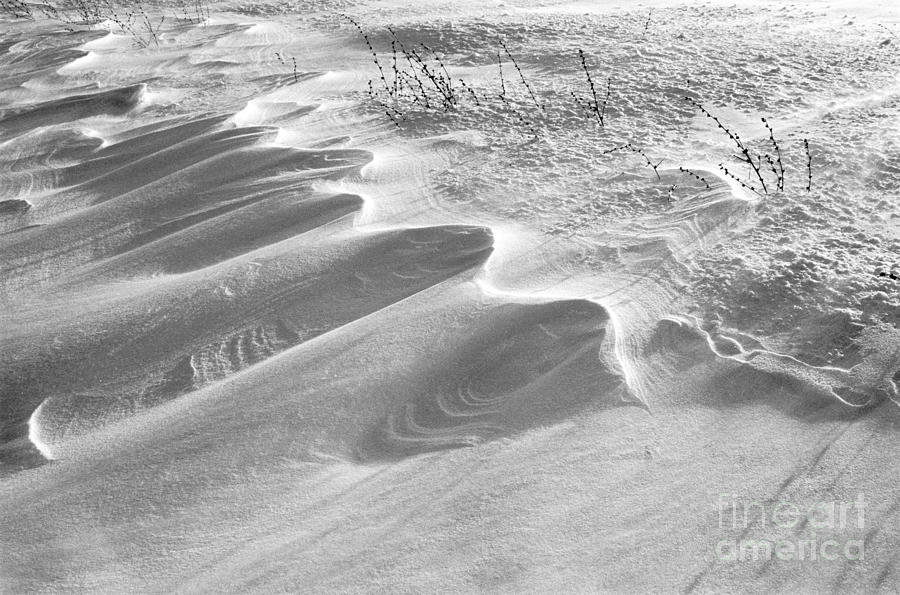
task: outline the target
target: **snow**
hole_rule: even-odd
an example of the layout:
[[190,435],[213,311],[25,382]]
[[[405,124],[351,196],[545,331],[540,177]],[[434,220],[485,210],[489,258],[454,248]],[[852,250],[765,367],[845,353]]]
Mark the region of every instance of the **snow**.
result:
[[[125,30],[0,17],[0,329],[0,585],[10,591],[560,592],[896,590],[898,410],[900,373],[900,167],[898,10],[885,4],[820,2],[414,2],[374,0],[365,2],[217,3],[204,23],[167,17],[157,44],[136,47]],[[863,526],[723,524],[722,501],[771,507],[855,503],[861,494],[867,504]],[[806,560],[723,560],[716,545],[736,540],[829,541],[844,545],[863,540],[866,559]],[[451,78],[456,104],[445,110],[438,90],[416,101],[411,62],[393,69],[392,42],[421,50],[424,63]],[[762,167],[768,193],[740,161],[735,142],[685,96],[700,104],[743,141]],[[777,155],[762,118],[773,128],[784,164],[784,189],[760,155]],[[584,103],[591,96],[579,49],[605,108],[603,126]],[[358,21],[378,54],[384,83],[359,32],[340,12]]]

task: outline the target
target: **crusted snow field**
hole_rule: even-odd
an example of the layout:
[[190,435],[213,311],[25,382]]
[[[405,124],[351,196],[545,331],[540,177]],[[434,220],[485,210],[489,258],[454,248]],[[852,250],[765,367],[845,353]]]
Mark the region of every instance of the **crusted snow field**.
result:
[[154,33],[104,20],[88,24],[0,16],[0,588],[4,592],[633,592],[892,591],[900,590],[900,504],[896,464],[900,451],[900,12],[884,3],[783,2],[321,2],[214,3],[204,15],[183,4],[148,7]]

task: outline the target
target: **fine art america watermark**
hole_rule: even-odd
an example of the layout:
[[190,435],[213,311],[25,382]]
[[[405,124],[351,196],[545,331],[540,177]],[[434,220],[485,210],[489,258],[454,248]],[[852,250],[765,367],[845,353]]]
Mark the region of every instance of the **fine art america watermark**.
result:
[[[786,501],[770,501],[764,502],[745,500],[733,494],[721,494],[718,503],[719,529],[743,530],[753,528],[754,532],[791,533],[790,537],[774,539],[750,538],[750,531],[742,531],[740,537],[720,540],[715,546],[716,559],[721,562],[737,562],[778,560],[789,561],[865,560],[865,543],[861,538],[865,525],[865,511],[867,503],[863,494],[858,494],[853,501],[823,501],[802,506]],[[817,537],[817,530],[825,535]]]

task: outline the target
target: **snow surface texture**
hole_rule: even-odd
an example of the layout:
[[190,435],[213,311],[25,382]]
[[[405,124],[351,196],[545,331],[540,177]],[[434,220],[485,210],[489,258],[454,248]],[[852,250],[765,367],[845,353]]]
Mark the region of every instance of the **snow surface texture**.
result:
[[[90,24],[2,16],[0,51],[0,590],[121,592],[746,591],[900,590],[898,485],[900,349],[900,17],[890,6],[808,2],[409,2],[404,1],[213,3],[206,14],[154,4],[151,23],[167,13],[155,36],[104,20]],[[750,540],[797,544],[835,540],[836,559],[727,559],[719,545]],[[866,514],[840,526],[814,518],[780,526],[758,510],[854,503],[862,496]],[[738,147],[698,103],[748,146],[765,177],[753,177]],[[585,67],[596,87],[595,111]]]

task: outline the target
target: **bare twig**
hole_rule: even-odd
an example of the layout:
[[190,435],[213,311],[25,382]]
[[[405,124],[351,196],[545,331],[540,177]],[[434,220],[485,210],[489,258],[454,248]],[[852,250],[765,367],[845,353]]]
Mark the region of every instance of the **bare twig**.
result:
[[812,160],[809,145],[808,139],[804,138],[803,142],[807,158],[807,187],[806,189],[808,193],[811,191],[812,177]]
[[522,82],[526,88],[535,106],[542,110],[545,109],[544,105],[539,103],[530,85],[526,79],[523,72],[518,63],[511,53],[503,40],[501,38],[500,43],[504,51],[512,62],[519,75]]

